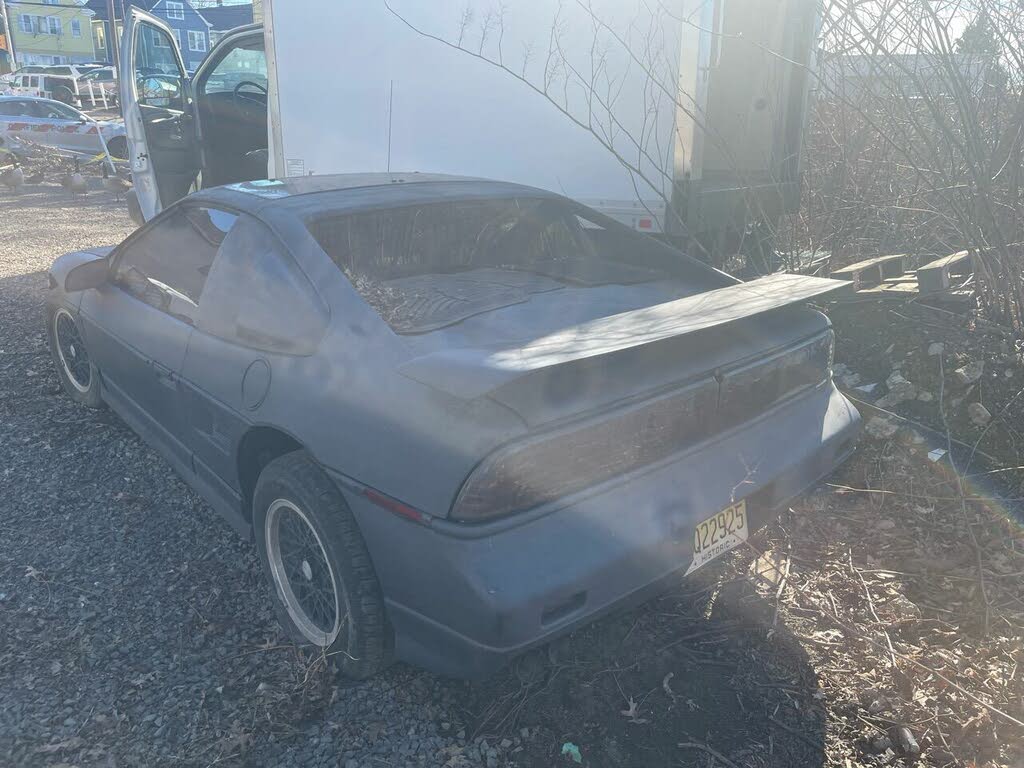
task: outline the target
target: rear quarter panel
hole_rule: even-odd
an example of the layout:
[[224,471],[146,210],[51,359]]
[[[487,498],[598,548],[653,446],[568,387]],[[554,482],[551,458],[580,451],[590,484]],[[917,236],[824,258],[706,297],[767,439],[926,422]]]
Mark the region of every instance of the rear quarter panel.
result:
[[403,376],[397,369],[412,356],[401,337],[397,336],[363,299],[295,217],[267,212],[265,220],[277,231],[330,310],[329,326],[314,356],[280,356],[271,360],[273,384],[253,420],[277,426],[297,438],[323,465],[435,516],[445,516],[463,479],[491,447],[525,433],[525,424],[509,410],[487,399],[468,402],[449,396]]

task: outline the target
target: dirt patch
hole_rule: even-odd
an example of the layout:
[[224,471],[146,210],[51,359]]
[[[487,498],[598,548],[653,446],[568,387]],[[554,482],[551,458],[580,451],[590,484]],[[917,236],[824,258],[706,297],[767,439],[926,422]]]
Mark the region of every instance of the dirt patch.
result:
[[[816,674],[800,644],[781,622],[768,638],[774,608],[751,588],[740,567],[721,567],[691,581],[644,608],[606,620],[523,659],[489,685],[471,692],[478,713],[474,727],[495,741],[512,736],[528,737],[515,765],[536,766],[573,762],[561,753],[566,744],[578,746],[584,766],[603,766],[700,764],[717,752],[738,765],[759,766],[819,765],[823,760],[823,733],[827,716]],[[782,725],[773,725],[772,714]]]

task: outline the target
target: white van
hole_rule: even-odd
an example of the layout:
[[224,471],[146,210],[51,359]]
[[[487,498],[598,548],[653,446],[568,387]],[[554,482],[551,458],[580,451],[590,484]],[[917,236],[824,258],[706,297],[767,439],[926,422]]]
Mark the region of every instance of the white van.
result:
[[[801,0],[669,0],[658,4],[609,0],[567,5],[556,0],[524,0],[502,10],[499,33],[489,0],[306,0],[265,2],[265,26],[242,27],[224,35],[190,79],[171,30],[159,19],[133,7],[123,35],[121,93],[139,204],[146,220],[191,189],[269,177],[386,170],[436,172],[496,178],[553,190],[597,209],[641,231],[678,235],[684,232],[719,243],[726,231],[743,238],[753,217],[775,218],[797,208],[802,133],[818,18],[818,4]],[[595,72],[590,93],[547,76],[543,63],[557,50],[561,71]],[[632,37],[639,28],[658,42],[656,58]],[[595,35],[604,47],[595,56]]]

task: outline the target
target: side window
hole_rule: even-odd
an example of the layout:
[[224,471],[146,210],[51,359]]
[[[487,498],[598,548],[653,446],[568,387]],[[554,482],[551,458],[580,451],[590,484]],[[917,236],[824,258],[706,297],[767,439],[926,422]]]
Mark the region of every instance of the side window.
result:
[[137,27],[134,43],[134,67],[136,75],[136,88],[139,104],[180,110],[184,108],[182,74],[174,49],[174,44],[165,30],[142,23]]
[[266,89],[268,81],[266,55],[262,41],[256,44],[241,45],[232,49],[218,62],[202,85],[202,92],[207,95],[213,93],[232,93],[239,84],[248,83],[240,89],[248,93]]
[[327,311],[313,287],[275,236],[266,226],[251,217],[243,216],[225,239],[212,269],[201,301],[197,329],[239,345],[271,352],[298,355],[313,354],[327,324]]
[[0,102],[0,115],[5,116],[21,116],[27,114],[24,102],[18,101],[12,101],[5,100]]
[[189,324],[195,324],[199,303],[218,248],[237,220],[236,214],[206,207],[183,206],[175,208],[166,216],[160,218],[150,229],[128,243],[118,254],[114,268],[114,283],[136,298]]
[[34,104],[35,110],[35,116],[50,119],[77,121],[83,117],[73,109],[57,102],[37,102]]

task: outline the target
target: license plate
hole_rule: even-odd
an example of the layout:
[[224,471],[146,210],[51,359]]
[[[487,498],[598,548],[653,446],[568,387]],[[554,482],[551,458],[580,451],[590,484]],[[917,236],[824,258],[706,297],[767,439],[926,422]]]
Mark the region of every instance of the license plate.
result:
[[748,522],[745,500],[726,508],[696,525],[693,535],[693,560],[686,573],[690,573],[746,541],[748,537]]

